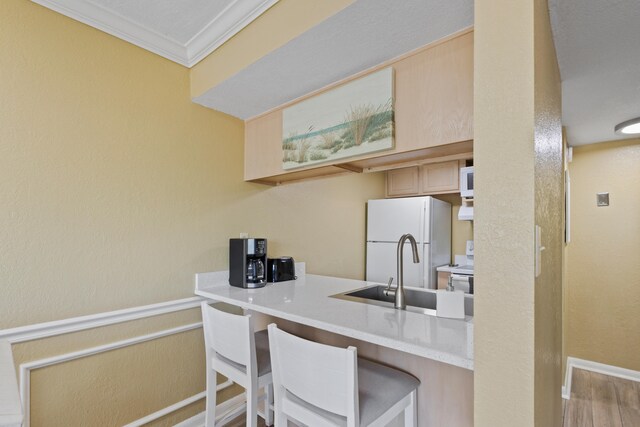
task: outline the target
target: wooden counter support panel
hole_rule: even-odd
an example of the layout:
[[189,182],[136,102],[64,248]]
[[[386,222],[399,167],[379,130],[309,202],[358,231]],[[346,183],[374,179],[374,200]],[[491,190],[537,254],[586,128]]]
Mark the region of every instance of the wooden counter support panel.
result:
[[450,276],[451,276],[451,273],[447,271],[438,271],[437,274],[437,289],[446,289],[448,285],[448,281]]
[[[462,143],[470,145],[473,138],[473,31],[465,30],[335,83],[249,120],[245,121],[245,180],[272,185],[346,172],[357,173],[369,167],[388,164],[402,160],[408,162],[431,157],[430,149],[441,148],[441,156],[450,156],[469,152],[460,150]],[[282,169],[282,110],[301,101],[389,66],[395,69],[395,145],[393,149],[290,170]],[[452,151],[447,150],[447,146],[452,146]],[[290,178],[291,173],[297,178]]]

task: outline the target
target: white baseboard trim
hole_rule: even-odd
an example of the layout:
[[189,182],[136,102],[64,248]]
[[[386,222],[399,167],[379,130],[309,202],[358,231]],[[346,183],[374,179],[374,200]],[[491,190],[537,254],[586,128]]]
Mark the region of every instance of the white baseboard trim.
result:
[[636,371],[628,369],[592,361],[572,357],[568,357],[567,360],[565,376],[565,383],[562,388],[562,397],[567,400],[570,399],[573,369],[577,368],[610,376],[629,380],[633,381],[640,382],[640,371]]
[[[245,393],[241,393],[229,399],[216,406],[216,425],[222,426],[245,411],[246,398]],[[194,416],[175,425],[174,427],[205,427],[205,412],[202,412]]]

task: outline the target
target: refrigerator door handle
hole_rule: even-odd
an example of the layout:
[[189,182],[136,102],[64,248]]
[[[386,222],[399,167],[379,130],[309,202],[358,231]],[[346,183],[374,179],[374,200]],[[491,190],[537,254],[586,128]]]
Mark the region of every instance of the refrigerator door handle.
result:
[[426,210],[429,204],[428,203],[428,198],[423,202],[420,220],[419,233],[420,233],[419,240],[420,243],[423,244],[426,242],[425,235],[425,224]]

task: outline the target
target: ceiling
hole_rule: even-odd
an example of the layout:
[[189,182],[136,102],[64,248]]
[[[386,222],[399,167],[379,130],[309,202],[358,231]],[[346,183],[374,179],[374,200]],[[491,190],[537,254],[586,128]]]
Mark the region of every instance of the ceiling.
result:
[[31,0],[34,2],[129,42],[187,67],[193,66],[263,13],[279,0],[91,0]]
[[[384,0],[357,0],[351,5],[197,97],[194,102],[244,119],[252,117],[353,74],[473,25],[473,0],[404,0],[400,2]],[[563,120],[570,145],[579,145],[628,137],[614,134],[615,124],[640,116],[640,3],[636,0],[549,0],[550,14],[562,80]],[[197,63],[272,6],[277,0],[32,0],[35,2],[189,67]]]
[[562,81],[563,123],[567,130],[567,139],[572,146],[633,137],[614,134],[614,126],[620,122],[640,116],[640,2],[633,0],[549,0],[551,18]]
[[358,0],[280,48],[272,52],[193,100],[198,103],[243,119],[250,118],[317,89],[446,36],[473,24],[473,0],[404,0],[400,2],[384,0]]

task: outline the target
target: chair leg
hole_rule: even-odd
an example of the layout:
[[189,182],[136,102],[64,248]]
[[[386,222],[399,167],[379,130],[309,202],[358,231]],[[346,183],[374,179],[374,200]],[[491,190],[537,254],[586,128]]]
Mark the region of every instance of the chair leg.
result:
[[207,368],[206,381],[206,401],[205,424],[206,427],[214,427],[215,423],[215,415],[216,403],[217,373],[211,369]]
[[272,426],[274,421],[274,412],[271,408],[274,404],[274,396],[273,385],[272,383],[265,386],[266,393],[265,408],[265,422],[267,426]]
[[405,408],[404,413],[404,423],[405,427],[417,427],[417,406],[416,401],[417,393],[415,389],[410,395],[410,401],[409,405]]
[[287,427],[288,423],[288,419],[285,414],[281,411],[276,410],[274,416],[275,414],[275,427]]
[[275,427],[287,427],[288,423],[288,419],[282,410],[281,398],[279,397],[283,394],[283,389],[281,388],[276,389],[275,385],[272,384],[273,389],[274,405],[274,415]]
[[251,382],[251,384],[246,389],[246,395],[247,399],[246,408],[246,427],[257,427],[257,403],[258,397],[257,380]]

